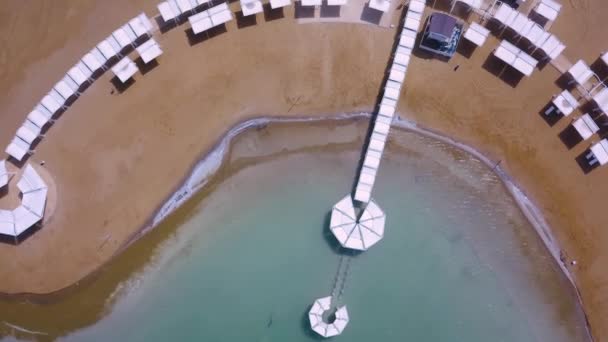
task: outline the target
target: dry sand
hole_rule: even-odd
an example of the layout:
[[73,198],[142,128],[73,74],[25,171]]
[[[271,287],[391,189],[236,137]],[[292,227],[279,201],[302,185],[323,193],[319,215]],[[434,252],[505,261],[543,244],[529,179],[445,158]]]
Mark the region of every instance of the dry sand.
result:
[[[292,8],[286,9],[284,18],[269,20],[258,14],[257,24],[248,26],[230,22],[226,32],[197,43],[189,39],[187,23],[157,37],[165,52],[156,68],[135,76],[135,83],[121,94],[112,94],[111,71],[100,77],[49,130],[29,162],[47,161],[45,166],[56,184],[58,201],[53,215],[44,228],[17,246],[0,244],[0,291],[8,293],[50,293],[78,281],[114,255],[180,183],[194,161],[211,148],[229,127],[247,118],[263,115],[315,115],[373,109],[394,38],[394,31],[367,25],[345,24],[295,24]],[[558,137],[572,120],[565,117],[552,127],[538,114],[558,90],[558,72],[549,65],[513,86],[490,72],[495,65],[485,61],[498,40],[491,38],[483,48],[475,50],[470,58],[458,54],[448,63],[420,56],[411,61],[399,110],[401,115],[479,148],[508,170],[544,212],[568,259],[579,261],[573,270],[596,340],[608,339],[608,299],[607,294],[608,232],[604,228],[603,196],[608,193],[608,168],[599,168],[585,175],[575,160],[590,144],[583,142],[569,150]],[[34,4],[16,0],[7,0],[0,9],[1,67],[0,136],[6,145],[31,108],[84,52],[137,12],[155,13],[154,4],[144,0],[83,2],[39,0]],[[607,27],[602,22],[608,12],[608,2],[601,0],[563,0],[564,9],[552,29],[568,46],[565,54],[573,61],[582,58],[592,64],[607,43],[601,38]]]

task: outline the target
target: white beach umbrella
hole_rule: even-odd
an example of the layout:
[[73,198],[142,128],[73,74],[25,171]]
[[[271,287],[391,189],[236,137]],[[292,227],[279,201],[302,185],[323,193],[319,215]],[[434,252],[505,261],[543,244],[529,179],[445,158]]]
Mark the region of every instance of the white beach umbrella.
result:
[[340,333],[337,329],[333,323],[327,325],[326,332],[324,336],[325,337],[332,337],[340,334]]
[[1,188],[8,184],[9,179],[9,175],[6,167],[5,160],[1,160],[0,163],[0,188]]
[[309,317],[311,329],[324,337],[332,337],[341,334],[348,323],[349,318],[346,306],[343,306],[337,309],[334,322],[328,323],[323,320],[323,314],[330,309],[331,301],[331,297],[324,297],[316,300],[309,312]]
[[[31,165],[27,164],[17,184],[17,186],[22,193],[22,201],[20,206],[13,210],[0,210],[0,234],[12,236],[16,238],[25,231],[37,223],[42,220],[47,199],[47,185]],[[4,161],[1,162],[0,169],[4,166]],[[0,178],[2,174],[2,170],[0,170]]]
[[323,336],[326,334],[327,324],[323,320],[322,316],[325,311],[329,310],[331,303],[331,298],[329,295],[328,297],[320,298],[314,302],[312,307],[309,312],[309,319],[311,327],[313,330]]
[[25,168],[25,169],[17,185],[20,190],[23,194],[34,191],[42,189],[46,189],[48,187],[44,181],[29,163]]
[[385,219],[385,214],[373,200],[371,200],[357,222],[355,215],[354,207],[350,196],[346,196],[333,207],[330,223],[330,229],[336,238],[343,247],[358,250],[366,250],[382,239],[384,233]]
[[318,324],[313,327],[312,328],[313,331],[324,337],[326,337],[328,324],[327,324],[322,321],[321,320]]
[[44,188],[34,191],[23,194],[22,205],[31,212],[39,217],[43,217],[46,203],[48,189]]
[[608,140],[606,139],[602,139],[601,141],[591,146],[590,150],[597,160],[598,161],[600,165],[604,165],[608,163]]
[[605,87],[604,88],[593,96],[593,99],[604,114],[608,115],[608,87],[603,86]]
[[5,152],[15,159],[21,161],[25,155],[29,153],[30,144],[24,141],[18,137],[14,137],[10,144],[9,144],[5,150]]
[[41,220],[41,217],[33,213],[26,208],[22,205],[11,211],[14,217],[15,231],[14,236],[18,236]]
[[14,218],[11,210],[4,210],[0,209],[0,234],[12,236],[16,236],[15,229]]

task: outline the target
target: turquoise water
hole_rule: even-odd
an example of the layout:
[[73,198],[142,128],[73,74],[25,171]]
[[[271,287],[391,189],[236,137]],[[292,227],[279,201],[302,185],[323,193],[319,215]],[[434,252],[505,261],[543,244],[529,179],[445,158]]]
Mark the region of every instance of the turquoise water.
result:
[[[200,201],[184,222],[156,251],[152,261],[142,270],[123,282],[108,301],[107,314],[97,323],[63,337],[69,341],[157,341],[180,340],[216,341],[309,341],[318,339],[308,327],[307,312],[314,299],[330,295],[341,254],[327,228],[328,213],[333,204],[351,190],[359,153],[361,129],[344,129],[340,144],[320,137],[302,148],[278,148],[252,164],[250,157],[263,146],[287,134],[279,126],[267,128],[268,134],[247,133],[235,143],[233,162],[243,164],[233,175],[222,181],[212,195]],[[373,197],[388,215],[385,238],[366,253],[349,255],[350,271],[341,301],[348,306],[351,320],[344,333],[333,339],[342,341],[587,341],[581,312],[567,283],[533,231],[494,175],[478,161],[441,143],[409,133],[395,130],[381,167]]]

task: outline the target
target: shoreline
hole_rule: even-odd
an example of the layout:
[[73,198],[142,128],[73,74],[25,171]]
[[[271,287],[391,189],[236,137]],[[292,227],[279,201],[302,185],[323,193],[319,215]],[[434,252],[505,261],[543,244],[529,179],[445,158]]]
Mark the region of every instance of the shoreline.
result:
[[213,146],[209,151],[202,154],[192,165],[178,186],[173,190],[156,210],[152,213],[144,226],[136,231],[114,255],[120,254],[133,243],[155,228],[174,212],[200,191],[224,164],[228,155],[228,150],[234,138],[246,130],[258,128],[274,123],[295,123],[310,122],[339,121],[353,119],[362,119],[371,115],[360,111],[359,113],[344,113],[336,115],[288,117],[282,116],[264,116],[245,120],[228,129]]
[[[228,150],[233,139],[246,130],[258,128],[268,124],[277,123],[286,123],[336,121],[355,119],[370,119],[374,114],[362,112],[356,113],[344,113],[332,116],[328,115],[316,117],[305,116],[297,117],[273,117],[265,116],[246,120],[229,129],[213,147],[210,151],[195,162],[181,184],[153,214],[150,218],[151,223],[140,229],[117,251],[116,255],[120,254],[133,243],[152,230],[205,186],[209,180],[224,163],[228,154]],[[483,162],[499,179],[528,221],[532,226],[572,287],[585,318],[586,330],[590,341],[595,341],[591,332],[591,328],[580,291],[570,271],[561,259],[561,248],[553,235],[552,230],[538,207],[531,200],[510,175],[500,166],[500,162],[495,162],[474,147],[458,141],[453,138],[420,125],[414,121],[397,116],[391,127],[416,133],[440,141],[469,154]]]
[[[139,229],[128,239],[123,244],[112,257],[83,278],[59,290],[48,293],[0,293],[0,297],[4,299],[13,300],[25,298],[29,301],[43,303],[53,299],[60,300],[83,283],[88,284],[88,280],[94,280],[105,267],[137,241],[151,232],[173,213],[204,188],[226,161],[229,154],[229,149],[234,139],[242,133],[250,129],[260,128],[272,123],[333,122],[362,119],[369,120],[374,115],[366,112],[356,112],[333,115],[286,117],[276,117],[266,116],[249,119],[241,122],[229,129],[212,148],[193,163],[191,168],[175,191],[171,193],[159,208],[150,215],[148,223]],[[476,148],[420,125],[414,121],[397,116],[391,127],[404,131],[408,131],[439,141],[473,156],[483,162],[493,173],[497,175],[528,221],[532,225],[557,264],[573,288],[580,307],[585,319],[585,328],[590,341],[594,341],[587,315],[579,290],[570,272],[560,259],[560,247],[553,237],[551,229],[539,209],[526,195],[507,172]]]

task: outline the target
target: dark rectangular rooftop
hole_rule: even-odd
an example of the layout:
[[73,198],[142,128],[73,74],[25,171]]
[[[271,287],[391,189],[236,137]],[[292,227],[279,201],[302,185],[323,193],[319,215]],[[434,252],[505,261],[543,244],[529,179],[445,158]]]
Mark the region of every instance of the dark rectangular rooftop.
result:
[[451,37],[453,31],[456,26],[457,21],[454,17],[441,13],[433,13],[429,20],[429,29],[428,27],[429,32],[436,34],[441,35],[447,38]]

